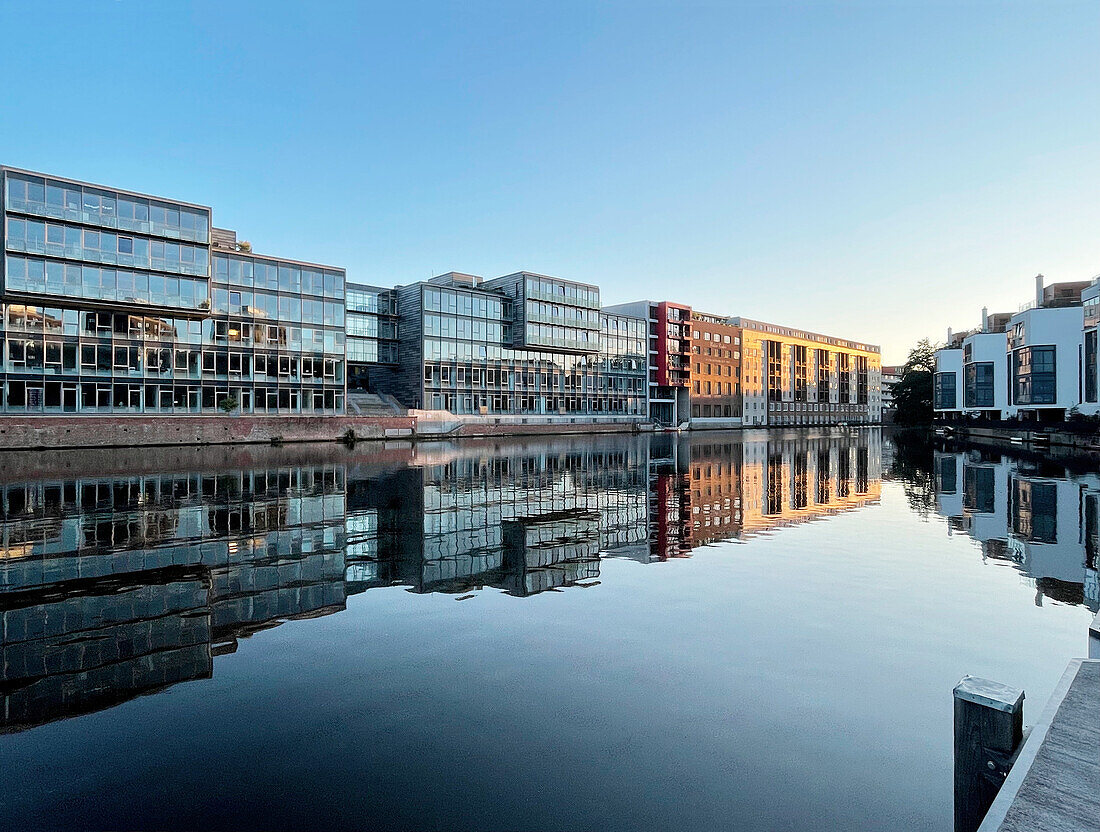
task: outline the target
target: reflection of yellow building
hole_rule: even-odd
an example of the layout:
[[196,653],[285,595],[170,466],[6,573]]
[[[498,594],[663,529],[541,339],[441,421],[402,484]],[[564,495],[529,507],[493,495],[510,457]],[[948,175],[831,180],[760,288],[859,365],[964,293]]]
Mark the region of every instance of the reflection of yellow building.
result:
[[846,437],[796,438],[773,440],[746,441],[743,447],[742,478],[742,530],[745,537],[775,528],[801,523],[878,502],[881,494],[880,436],[876,432],[860,434],[854,441]]
[[691,543],[693,547],[711,542],[746,537],[770,529],[800,523],[878,502],[881,495],[880,436],[869,431],[854,436],[808,438],[804,436],[752,439],[750,433],[741,442],[717,443],[691,443],[690,483]]

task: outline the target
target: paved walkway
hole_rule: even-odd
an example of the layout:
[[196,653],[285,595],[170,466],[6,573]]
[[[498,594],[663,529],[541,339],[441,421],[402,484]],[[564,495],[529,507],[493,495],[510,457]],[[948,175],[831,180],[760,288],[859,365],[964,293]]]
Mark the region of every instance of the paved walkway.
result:
[[1040,721],[1036,725],[978,832],[1075,832],[1100,831],[1100,661],[1074,660],[1069,666]]

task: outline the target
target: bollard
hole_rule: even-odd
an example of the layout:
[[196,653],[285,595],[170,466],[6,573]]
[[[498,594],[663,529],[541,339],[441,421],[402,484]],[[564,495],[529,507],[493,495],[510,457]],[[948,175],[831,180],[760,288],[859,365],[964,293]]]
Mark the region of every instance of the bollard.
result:
[[975,832],[1004,782],[1023,737],[1023,691],[995,682],[967,675],[954,689],[954,772],[955,832]]
[[1090,625],[1089,634],[1088,655],[1089,659],[1100,659],[1100,613],[1098,613]]

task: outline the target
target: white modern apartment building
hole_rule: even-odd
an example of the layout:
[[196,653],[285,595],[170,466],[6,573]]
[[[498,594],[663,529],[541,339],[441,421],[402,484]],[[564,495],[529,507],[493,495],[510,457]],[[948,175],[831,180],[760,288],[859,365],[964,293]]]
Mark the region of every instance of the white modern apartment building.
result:
[[1098,323],[1100,323],[1100,279],[1098,279],[1082,291],[1083,330],[1082,351],[1082,409],[1096,407],[1098,403],[1098,390],[1100,390],[1100,377],[1098,377]]
[[[1061,283],[1045,287],[1042,275],[1036,277],[1036,298],[1014,315],[991,315],[983,308],[981,328],[960,334],[948,333],[948,344],[937,352],[932,406],[938,418],[952,418],[963,414],[994,419],[1011,418],[1041,422],[1061,422],[1072,409],[1088,414],[1100,410],[1096,400],[1096,311],[1100,311],[1100,286],[1086,282]],[[1093,298],[1092,336],[1086,339],[1083,297]],[[1085,344],[1087,339],[1092,348],[1090,384]]]
[[962,414],[961,395],[963,364],[962,336],[957,336],[949,328],[946,346],[936,351],[936,367],[933,379],[933,409],[937,416],[956,416]]
[[964,411],[996,419],[1008,408],[1008,363],[1006,326],[1011,317],[1007,314],[990,315],[987,308],[983,308],[981,329],[964,336],[962,343],[961,405]]

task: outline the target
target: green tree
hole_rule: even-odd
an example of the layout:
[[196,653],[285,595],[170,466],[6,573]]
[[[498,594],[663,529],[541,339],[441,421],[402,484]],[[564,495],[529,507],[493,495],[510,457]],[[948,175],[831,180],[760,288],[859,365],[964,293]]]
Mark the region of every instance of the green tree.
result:
[[217,402],[217,405],[219,409],[228,414],[235,410],[239,407],[239,403],[236,397],[230,395],[224,397]]
[[935,370],[935,348],[925,337],[910,351],[899,380],[892,387],[893,400],[896,408],[895,423],[902,425],[926,425],[931,424],[933,412],[933,377]]

